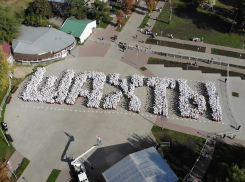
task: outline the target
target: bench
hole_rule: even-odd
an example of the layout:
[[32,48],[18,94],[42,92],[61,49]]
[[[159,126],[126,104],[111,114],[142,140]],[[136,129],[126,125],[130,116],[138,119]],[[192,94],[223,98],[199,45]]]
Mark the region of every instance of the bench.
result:
[[11,89],[11,93],[15,93],[18,88],[17,86],[14,86],[12,90]]
[[8,96],[6,100],[6,104],[9,104],[12,98],[13,97]]
[[9,135],[11,134],[5,134],[8,140],[8,141],[13,142],[13,140],[11,136]]

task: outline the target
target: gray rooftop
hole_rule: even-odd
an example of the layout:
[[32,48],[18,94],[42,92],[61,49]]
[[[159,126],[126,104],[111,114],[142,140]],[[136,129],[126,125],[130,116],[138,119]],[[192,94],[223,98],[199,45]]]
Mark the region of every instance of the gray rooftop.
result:
[[75,38],[71,35],[65,33],[59,30],[53,28],[43,27],[30,27],[22,25],[20,29],[19,30],[19,34],[18,38],[13,40],[12,43],[12,48],[14,53],[31,54],[38,54],[42,53],[51,52],[49,51],[57,52],[63,49],[72,44],[75,40]]
[[104,172],[103,175],[106,181],[109,182],[175,182],[179,180],[175,173],[173,172],[169,166],[164,160],[160,154],[158,153],[154,147],[149,148],[129,155]]

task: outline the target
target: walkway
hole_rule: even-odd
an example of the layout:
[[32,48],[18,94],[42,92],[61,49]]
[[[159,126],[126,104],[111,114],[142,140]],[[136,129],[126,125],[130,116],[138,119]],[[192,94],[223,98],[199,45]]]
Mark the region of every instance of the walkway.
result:
[[[16,150],[13,154],[8,161],[10,162],[11,170],[14,171],[18,168],[20,163],[22,162],[23,156],[21,153]],[[9,177],[13,176],[12,175],[11,171],[9,171],[8,174]]]

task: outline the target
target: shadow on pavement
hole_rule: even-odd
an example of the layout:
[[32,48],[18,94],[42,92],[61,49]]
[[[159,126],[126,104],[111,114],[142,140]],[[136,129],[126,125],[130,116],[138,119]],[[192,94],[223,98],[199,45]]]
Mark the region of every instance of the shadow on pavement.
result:
[[155,143],[150,137],[146,136],[139,136],[135,134],[133,136],[128,138],[128,143],[124,143],[116,145],[98,148],[93,153],[87,160],[93,165],[94,169],[92,170],[89,165],[89,164],[85,163],[85,166],[87,171],[87,175],[89,179],[89,181],[94,182],[98,181],[103,182],[105,181],[103,176],[102,173],[111,167],[122,159],[128,155],[138,151],[152,146],[156,144]]

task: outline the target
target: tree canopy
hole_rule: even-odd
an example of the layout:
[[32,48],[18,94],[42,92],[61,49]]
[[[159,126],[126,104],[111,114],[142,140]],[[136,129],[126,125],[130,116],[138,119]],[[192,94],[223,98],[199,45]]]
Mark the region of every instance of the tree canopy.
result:
[[29,6],[26,10],[26,15],[34,14],[40,16],[44,17],[49,18],[53,16],[52,8],[49,2],[50,1],[44,0],[36,0],[34,1],[30,3],[29,2]]
[[1,160],[0,165],[0,182],[10,182],[11,181],[8,176],[8,172],[9,168],[7,166],[7,161],[3,162]]
[[156,7],[156,3],[155,0],[146,0],[147,8],[148,11],[151,12],[152,12],[155,7]]
[[3,41],[10,42],[17,36],[18,28],[20,26],[20,22],[14,17],[12,11],[11,12],[11,7],[4,7],[0,6],[0,14],[2,18],[0,18],[0,43],[1,43],[5,42]]
[[83,0],[69,0],[67,3],[66,8],[65,6],[64,13],[65,17],[75,16],[78,19],[83,19],[87,17],[88,9],[89,8],[85,5],[85,1]]
[[1,92],[8,86],[9,82],[8,77],[10,69],[11,71],[11,66],[8,62],[7,60],[7,56],[3,51],[1,47],[0,48],[0,92]]
[[123,14],[122,10],[118,10],[117,13],[117,20],[119,27],[121,25],[123,21],[123,16],[122,18]]
[[104,2],[99,0],[95,0],[94,4],[92,4],[92,18],[98,21],[101,20],[104,22],[107,22],[108,21],[110,17],[109,10],[107,3]]
[[125,3],[125,8],[124,12],[127,16],[129,13],[129,12],[133,7],[133,0],[126,0]]
[[239,168],[239,167],[237,164],[229,168],[228,173],[228,177],[226,179],[227,182],[244,182],[245,180],[245,169],[243,168]]

